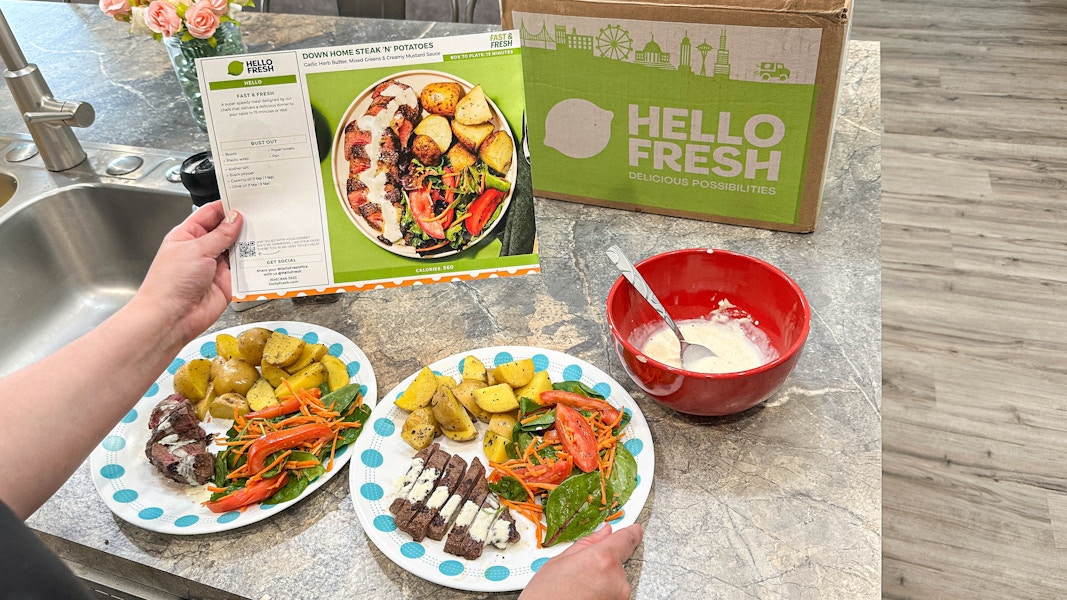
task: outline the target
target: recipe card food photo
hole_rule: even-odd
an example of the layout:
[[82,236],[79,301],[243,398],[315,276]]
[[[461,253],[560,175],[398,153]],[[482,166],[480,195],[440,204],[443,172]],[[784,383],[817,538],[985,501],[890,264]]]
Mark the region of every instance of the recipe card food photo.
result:
[[207,122],[223,202],[245,216],[245,227],[231,257],[235,300],[266,299],[539,272],[528,154],[523,151],[524,94],[517,32],[496,32],[476,35],[266,53],[198,61]]

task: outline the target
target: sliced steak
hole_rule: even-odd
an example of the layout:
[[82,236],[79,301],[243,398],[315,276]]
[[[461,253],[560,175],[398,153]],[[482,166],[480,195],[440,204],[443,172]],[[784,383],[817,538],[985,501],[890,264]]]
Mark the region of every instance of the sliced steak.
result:
[[163,400],[154,408],[149,420],[151,432],[145,447],[145,452],[149,462],[165,476],[177,482],[190,485],[203,485],[214,476],[215,456],[207,450],[210,438],[200,425],[191,402],[176,393]]
[[440,448],[439,444],[434,443],[420,451],[414,456],[409,464],[409,468],[402,480],[395,499],[392,502],[389,508],[390,512],[395,515],[402,507],[407,496],[416,483],[426,464],[427,459]]
[[426,533],[427,538],[438,541],[443,538],[456,519],[462,507],[478,482],[484,481],[485,469],[479,458],[475,457],[455,490],[445,504],[432,519]]
[[452,457],[448,452],[439,449],[430,455],[426,462],[426,466],[405,498],[405,502],[401,505],[395,513],[395,522],[402,531],[405,526],[431,496],[446,466]]
[[482,505],[489,493],[488,484],[483,477],[478,480],[464,504],[460,509],[453,526],[447,536],[444,549],[447,553],[459,556],[463,556],[463,550],[467,543],[468,531],[473,523]]
[[444,505],[450,496],[454,493],[467,470],[467,462],[457,454],[450,458],[443,471],[432,494],[423,502],[417,506],[413,516],[407,523],[400,525],[400,529],[412,536],[413,541],[420,542],[425,538],[430,523]]

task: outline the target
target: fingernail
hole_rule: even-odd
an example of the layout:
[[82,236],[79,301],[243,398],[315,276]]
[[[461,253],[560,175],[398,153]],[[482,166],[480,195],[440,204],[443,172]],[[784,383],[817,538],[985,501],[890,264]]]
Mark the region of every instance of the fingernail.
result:
[[238,213],[236,210],[232,210],[227,213],[226,218],[226,223],[235,223],[238,217]]

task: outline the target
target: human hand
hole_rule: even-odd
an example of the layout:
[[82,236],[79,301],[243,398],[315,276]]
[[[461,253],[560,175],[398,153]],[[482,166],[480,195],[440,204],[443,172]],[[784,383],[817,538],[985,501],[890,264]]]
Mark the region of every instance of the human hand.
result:
[[599,600],[621,600],[630,598],[631,588],[622,565],[631,557],[643,538],[644,530],[641,525],[636,523],[613,533],[610,524],[576,542],[562,553],[546,562],[536,573],[520,596],[520,600],[557,600],[564,598]]
[[180,336],[182,345],[198,336],[219,318],[231,299],[230,269],[226,250],[237,241],[243,221],[237,210],[225,215],[221,201],[215,201],[202,207],[166,235],[140,288],[131,303],[145,310],[155,311],[169,322]]

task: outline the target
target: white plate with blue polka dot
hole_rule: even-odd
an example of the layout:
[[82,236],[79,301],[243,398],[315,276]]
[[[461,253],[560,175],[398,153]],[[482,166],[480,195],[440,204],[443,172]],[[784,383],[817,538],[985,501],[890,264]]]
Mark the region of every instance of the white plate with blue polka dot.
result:
[[[461,590],[498,592],[523,589],[544,562],[568,548],[569,543],[541,549],[537,548],[533,524],[521,516],[515,515],[521,539],[503,551],[488,546],[479,559],[471,561],[445,553],[442,542],[426,539],[417,543],[397,528],[389,507],[415,452],[399,435],[407,414],[395,406],[394,401],[415,379],[415,373],[382,397],[382,403],[370,419],[370,426],[352,446],[353,460],[350,467],[351,497],[361,524],[371,541],[397,565],[418,576],[441,585]],[[586,362],[563,353],[534,347],[505,346],[479,349],[454,355],[428,365],[435,373],[459,380],[464,357],[473,355],[489,368],[518,359],[533,358],[536,371],[547,370],[552,381],[577,380],[591,387],[614,405],[630,413],[632,418],[626,429],[625,445],[635,457],[638,465],[638,485],[623,509],[623,516],[610,522],[615,529],[635,522],[648,496],[653,479],[654,455],[651,434],[643,414],[624,388],[602,371]],[[476,423],[480,434],[472,441],[458,442],[442,437],[435,439],[446,452],[462,455],[469,463],[475,456],[486,462],[481,443],[485,423]]]
[[[90,468],[94,483],[105,504],[121,519],[148,530],[169,534],[188,535],[211,533],[242,527],[263,520],[306,498],[342,470],[352,455],[351,451],[339,452],[332,470],[310,484],[303,494],[295,500],[275,505],[257,504],[244,510],[216,514],[201,505],[210,495],[205,486],[190,486],[177,483],[163,476],[146,458],[145,448],[150,432],[147,426],[153,407],[173,393],[173,376],[181,365],[193,359],[214,358],[217,354],[215,339],[218,334],[225,333],[235,336],[253,326],[282,331],[311,343],[327,345],[328,351],[346,364],[352,383],[360,384],[365,404],[373,408],[376,402],[377,386],[369,358],[351,340],[336,332],[320,326],[297,322],[277,321],[246,324],[216,331],[201,337],[187,345],[132,409],[90,455]],[[233,420],[211,419],[201,423],[207,434],[225,434]],[[219,448],[213,444],[208,448],[214,452]]]

